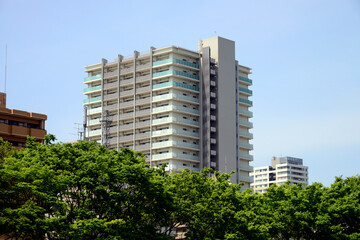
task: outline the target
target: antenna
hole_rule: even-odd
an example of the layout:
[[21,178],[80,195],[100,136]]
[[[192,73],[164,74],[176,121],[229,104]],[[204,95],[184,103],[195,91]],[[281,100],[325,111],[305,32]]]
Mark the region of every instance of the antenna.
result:
[[106,147],[108,148],[110,145],[110,140],[109,142],[110,134],[110,125],[112,121],[110,118],[108,109],[107,111],[105,109],[104,116],[100,122],[102,123],[102,144]]
[[6,93],[6,87],[7,73],[7,45],[6,43],[5,56],[5,88],[4,92]]
[[87,141],[88,140],[86,136],[87,122],[87,106],[84,106],[84,113],[83,128],[83,137],[82,141],[83,140]]

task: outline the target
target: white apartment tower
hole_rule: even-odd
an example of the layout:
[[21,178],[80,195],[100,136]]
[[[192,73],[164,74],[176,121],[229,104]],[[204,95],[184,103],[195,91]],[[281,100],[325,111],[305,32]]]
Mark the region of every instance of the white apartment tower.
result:
[[267,188],[274,184],[280,185],[289,181],[293,184],[300,184],[304,186],[308,186],[308,167],[303,165],[303,160],[299,158],[289,157],[273,157],[271,166],[258,167],[254,168],[254,171],[249,174],[253,177],[254,181],[251,185],[255,192],[265,192]]
[[204,167],[212,168],[227,173],[235,171],[231,179],[234,183],[245,182],[244,188],[249,187],[253,179],[248,175],[253,169],[248,163],[254,159],[250,152],[254,148],[249,142],[253,137],[249,131],[252,127],[251,118],[253,113],[248,109],[253,105],[249,98],[253,94],[249,87],[253,83],[248,77],[251,69],[240,65],[235,59],[235,42],[219,37],[215,37],[199,41],[199,47],[198,52],[173,46],[157,49],[150,47],[150,51],[146,53],[140,53],[134,50],[134,55],[130,57],[118,56],[117,60],[110,62],[103,58],[100,63],[84,67],[89,76],[83,80],[87,87],[83,93],[89,97],[83,101],[86,107],[87,125],[86,137],[91,141],[97,141],[112,149],[118,149],[122,146],[141,152],[147,156],[147,160],[151,167],[166,163],[168,172],[186,168],[197,171]]

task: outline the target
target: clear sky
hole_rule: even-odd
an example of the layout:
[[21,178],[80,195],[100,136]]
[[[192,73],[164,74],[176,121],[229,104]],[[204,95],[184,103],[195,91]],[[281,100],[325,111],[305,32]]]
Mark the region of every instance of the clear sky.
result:
[[102,57],[112,61],[120,54],[125,56],[132,55],[134,50],[147,52],[151,46],[159,48],[171,45],[179,46],[197,51],[197,41],[217,35],[236,41],[236,57],[240,64],[252,68],[253,111],[254,155],[253,166],[269,165],[272,156],[290,156],[304,158],[304,164],[309,166],[310,182],[321,182],[325,185],[332,183],[335,176],[351,176],[360,173],[360,0],[306,0],[282,1],[256,0],[216,1],[212,0],[196,1],[107,1],[0,0],[0,91],[4,91],[5,45],[8,45],[7,78],[7,107],[48,114],[46,127],[49,133],[55,134],[60,141],[65,142],[77,139],[76,122],[82,122],[82,110],[83,90],[84,66],[99,63]]

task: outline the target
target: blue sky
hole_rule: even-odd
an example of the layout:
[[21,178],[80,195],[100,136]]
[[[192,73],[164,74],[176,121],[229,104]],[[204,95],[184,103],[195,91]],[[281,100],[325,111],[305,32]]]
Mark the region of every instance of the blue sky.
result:
[[112,61],[119,55],[132,55],[134,50],[147,52],[151,46],[159,48],[171,45],[197,50],[197,41],[217,35],[236,41],[236,57],[241,65],[252,67],[254,114],[253,122],[254,166],[269,165],[272,156],[291,156],[303,158],[310,171],[310,182],[321,182],[325,185],[332,183],[335,176],[351,176],[360,173],[360,0],[336,1],[326,0],[262,1],[215,1],[211,0],[199,1],[52,1],[0,0],[0,91],[4,91],[5,45],[8,44],[7,79],[7,107],[48,114],[47,132],[55,134],[60,141],[67,142],[77,138],[75,122],[82,122],[83,79],[87,75],[83,72],[84,66],[100,62],[102,57]]

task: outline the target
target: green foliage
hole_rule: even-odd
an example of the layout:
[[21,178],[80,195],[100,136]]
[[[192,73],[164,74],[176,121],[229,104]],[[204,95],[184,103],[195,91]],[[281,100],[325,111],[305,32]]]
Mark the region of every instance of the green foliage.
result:
[[165,167],[155,168],[148,167],[142,154],[124,148],[119,152],[109,150],[96,144],[83,141],[73,144],[54,144],[55,136],[49,136],[43,145],[29,137],[26,150],[13,151],[11,145],[0,138],[0,236],[29,239],[174,239],[176,228],[180,226],[187,226],[187,239],[225,239],[229,240],[246,239],[360,239],[360,176],[345,178],[337,178],[330,187],[323,187],[319,182],[306,187],[286,184],[270,187],[265,194],[252,193],[251,189],[240,192],[241,184],[230,184],[230,174],[213,173],[211,169],[205,169],[200,172],[185,170],[181,173],[169,175],[165,173]]
[[148,236],[153,239],[164,239],[165,235],[158,232],[169,216],[173,208],[170,194],[164,190],[164,171],[148,167],[142,155],[126,149],[120,152],[109,150],[96,144],[82,141],[75,144],[58,144],[42,145],[29,139],[26,149],[14,152],[11,157],[6,158],[0,169],[1,182],[0,199],[0,233],[15,237],[34,239],[108,239],[114,236],[118,239],[137,239]]

